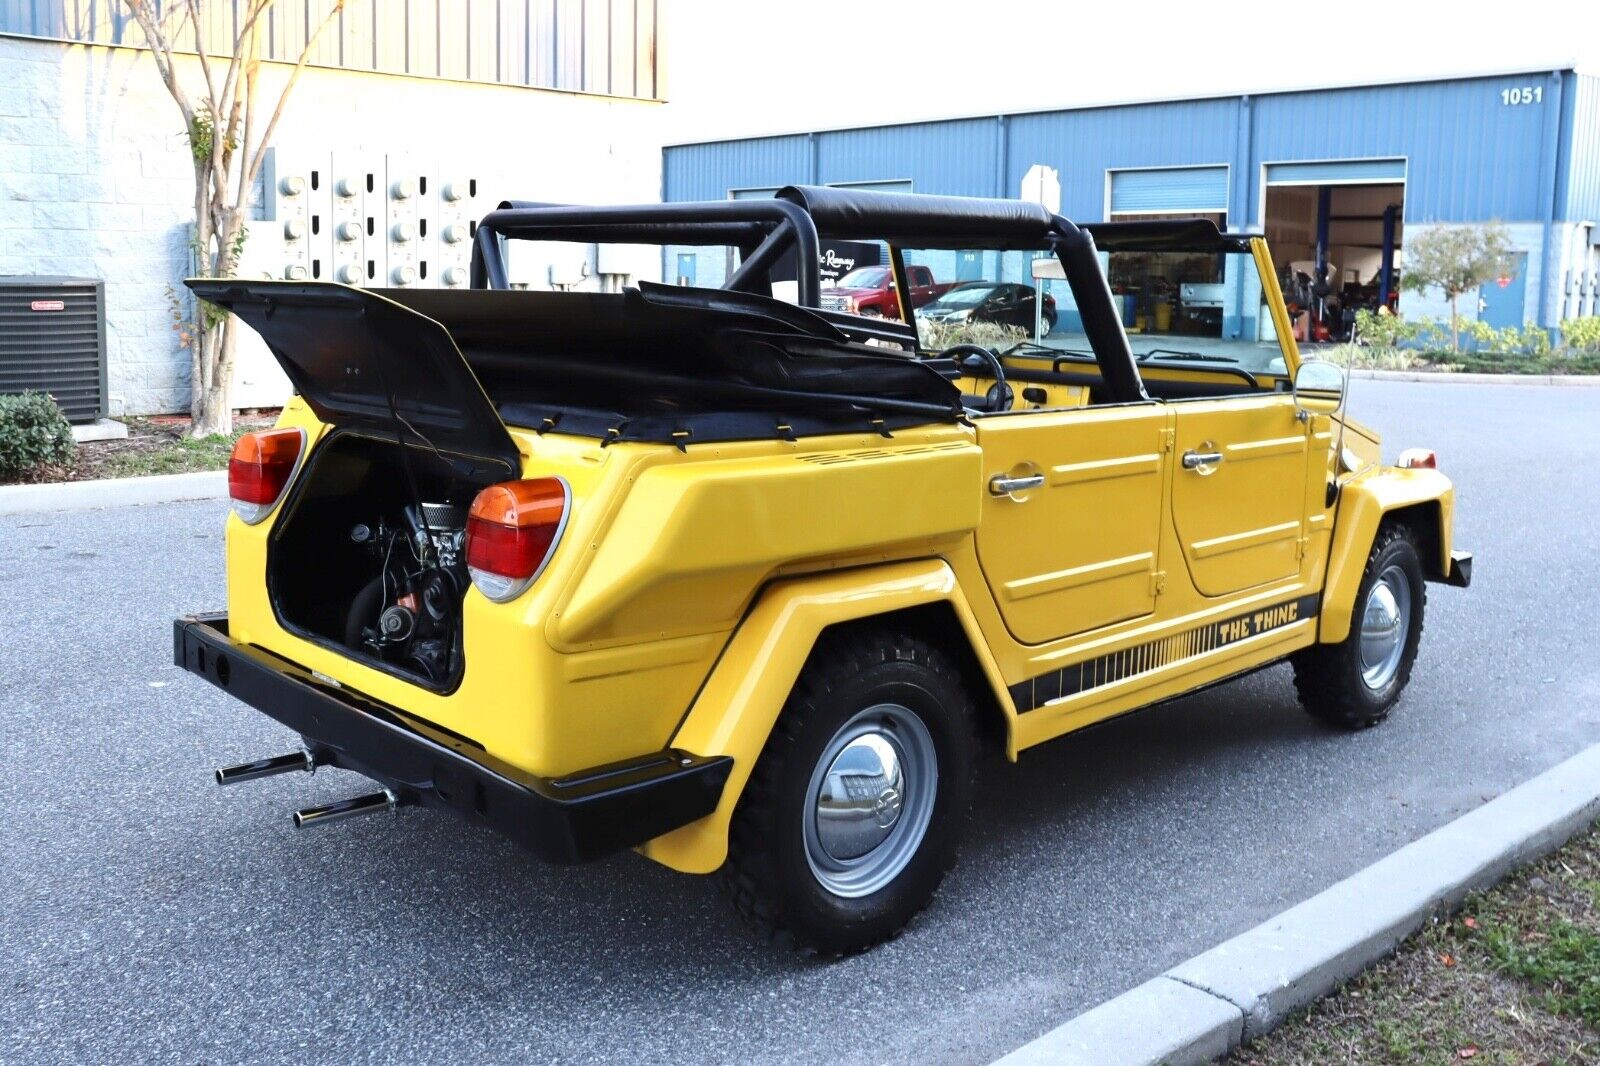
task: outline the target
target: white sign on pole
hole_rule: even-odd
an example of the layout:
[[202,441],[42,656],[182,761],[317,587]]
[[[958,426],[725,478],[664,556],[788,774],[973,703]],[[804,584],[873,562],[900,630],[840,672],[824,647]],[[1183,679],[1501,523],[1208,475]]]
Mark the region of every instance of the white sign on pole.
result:
[[[1053,214],[1060,214],[1061,189],[1059,173],[1055,168],[1040,164],[1033,164],[1026,172],[1021,182],[1020,199],[1040,204]],[[1033,267],[1034,283],[1034,339],[1036,343],[1041,342],[1044,334],[1043,312],[1043,289],[1042,280],[1050,275],[1041,273],[1042,261],[1036,260]]]
[[1020,199],[1041,204],[1053,214],[1060,214],[1061,190],[1059,173],[1055,168],[1040,164],[1034,164],[1026,172],[1021,183]]

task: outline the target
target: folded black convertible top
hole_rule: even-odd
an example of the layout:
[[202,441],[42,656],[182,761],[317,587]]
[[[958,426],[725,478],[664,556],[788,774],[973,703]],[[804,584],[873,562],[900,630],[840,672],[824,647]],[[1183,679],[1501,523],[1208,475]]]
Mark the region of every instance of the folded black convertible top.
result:
[[857,344],[819,313],[751,294],[651,284],[617,293],[402,289],[364,290],[329,283],[193,279],[188,283],[198,296],[236,313],[258,331],[312,410],[325,422],[365,427],[516,468],[519,460],[504,423],[624,440],[684,443],[831,432],[881,431],[962,417],[959,389],[935,369],[904,352]]

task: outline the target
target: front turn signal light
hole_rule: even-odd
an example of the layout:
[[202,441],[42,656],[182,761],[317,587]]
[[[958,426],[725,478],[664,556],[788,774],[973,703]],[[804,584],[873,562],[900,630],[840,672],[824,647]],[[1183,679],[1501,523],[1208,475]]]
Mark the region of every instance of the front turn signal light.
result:
[[546,565],[564,527],[570,507],[570,490],[566,481],[559,476],[503,482],[487,487],[478,494],[470,508],[466,529],[466,560],[473,585],[489,600],[502,603],[515,598],[531,586]]
[[246,523],[257,524],[273,510],[291,480],[305,448],[306,434],[302,428],[284,428],[244,433],[236,443],[228,467],[229,493],[235,513]]
[[1423,448],[1410,448],[1401,452],[1397,461],[1397,467],[1408,469],[1437,469],[1437,458],[1434,450]]

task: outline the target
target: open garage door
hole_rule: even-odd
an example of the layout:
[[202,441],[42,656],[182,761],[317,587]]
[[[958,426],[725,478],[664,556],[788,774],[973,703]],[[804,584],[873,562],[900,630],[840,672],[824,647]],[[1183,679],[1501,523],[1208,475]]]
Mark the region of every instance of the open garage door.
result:
[[[1230,257],[1182,250],[1155,252],[1140,256],[1101,256],[1125,327],[1133,332],[1166,332],[1173,329],[1193,328],[1210,336],[1239,337],[1248,329],[1244,323],[1259,302],[1259,288],[1236,269]],[[1205,218],[1226,231],[1230,171],[1226,164],[1115,170],[1107,171],[1107,221],[1120,222],[1168,220],[1176,216]],[[1070,326],[1077,317],[1074,303],[1065,303],[1060,319]]]
[[1403,159],[1355,160],[1275,163],[1264,167],[1263,223],[1299,341],[1347,340],[1357,310],[1395,307],[1402,233],[1406,165]]

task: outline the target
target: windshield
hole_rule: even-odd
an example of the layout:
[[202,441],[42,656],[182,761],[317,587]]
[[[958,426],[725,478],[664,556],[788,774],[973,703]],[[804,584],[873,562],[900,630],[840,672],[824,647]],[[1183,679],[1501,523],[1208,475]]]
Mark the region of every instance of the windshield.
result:
[[848,288],[861,288],[872,289],[884,287],[888,284],[888,269],[883,267],[862,267],[851,271],[840,278],[837,282],[835,287]]
[[930,304],[930,308],[945,307],[969,307],[979,305],[995,291],[995,287],[990,285],[968,285],[951,290],[939,299]]
[[[1254,257],[1247,252],[1176,251],[1113,252],[1103,257],[1115,307],[1120,316],[1134,354],[1140,361],[1198,362],[1231,365],[1254,372],[1281,373],[1285,369],[1281,351],[1265,301]],[[1057,327],[1043,341],[1051,347],[1088,349],[1080,318],[1063,282],[1054,282],[1052,290],[1062,304]]]

